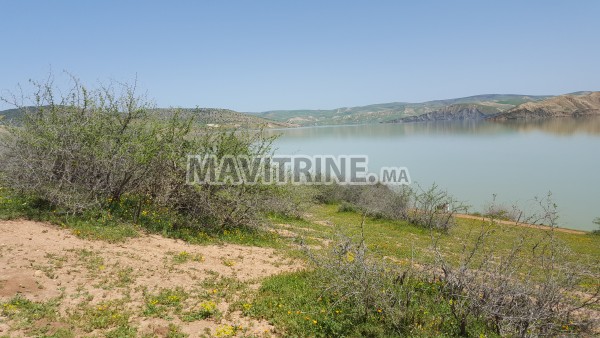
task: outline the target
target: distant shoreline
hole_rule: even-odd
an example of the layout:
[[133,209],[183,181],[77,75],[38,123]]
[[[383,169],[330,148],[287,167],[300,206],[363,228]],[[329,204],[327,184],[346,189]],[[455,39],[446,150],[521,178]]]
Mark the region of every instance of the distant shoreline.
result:
[[[510,225],[522,227],[533,228],[543,230],[552,230],[561,232],[566,233],[583,235],[591,233],[587,231],[571,229],[567,228],[553,227],[545,225],[541,225],[512,221],[494,219],[493,221],[498,224]],[[493,220],[488,217],[471,215],[467,214],[454,214],[454,217],[465,219],[471,219],[491,222]]]

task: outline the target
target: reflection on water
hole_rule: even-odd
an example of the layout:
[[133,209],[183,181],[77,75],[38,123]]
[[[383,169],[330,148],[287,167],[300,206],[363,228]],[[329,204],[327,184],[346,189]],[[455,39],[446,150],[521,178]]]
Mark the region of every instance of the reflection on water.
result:
[[506,204],[517,203],[524,205],[531,204],[533,197],[544,195],[551,190],[561,214],[561,226],[589,230],[597,228],[591,221],[596,217],[600,217],[600,179],[597,173],[600,166],[600,118],[561,118],[530,121],[490,122],[475,121],[424,123],[387,124],[317,127],[272,130],[268,132],[282,134],[275,145],[279,154],[335,155],[352,154],[364,154],[369,156],[369,170],[377,173],[382,166],[408,166],[412,180],[424,185],[436,182],[460,199],[473,206],[473,211],[479,210],[490,201],[492,194],[498,194],[500,201]]
[[283,133],[287,138],[326,137],[340,138],[355,137],[368,138],[410,136],[422,134],[433,135],[439,135],[450,134],[454,135],[465,134],[482,134],[486,135],[520,133],[539,131],[557,135],[571,135],[580,133],[596,135],[600,135],[600,117],[579,117],[577,118],[560,118],[525,121],[492,122],[480,121],[433,122],[413,123],[385,124],[350,125],[306,127],[287,129],[272,129],[267,132],[276,134]]
[[600,135],[600,117],[596,116],[594,117],[562,118],[544,119],[523,122],[515,121],[504,122],[505,125],[521,132],[540,131],[558,135],[571,135],[581,133],[596,135]]

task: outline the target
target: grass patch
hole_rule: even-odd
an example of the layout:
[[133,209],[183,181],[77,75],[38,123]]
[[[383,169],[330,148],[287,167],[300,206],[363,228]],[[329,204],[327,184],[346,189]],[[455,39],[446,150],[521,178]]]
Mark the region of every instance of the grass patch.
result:
[[213,299],[217,297],[228,302],[232,302],[236,297],[244,295],[248,293],[248,284],[235,278],[227,277],[222,277],[215,274],[201,282],[201,286],[206,290],[206,297]]
[[[374,218],[368,218],[364,228],[364,234],[369,244],[369,249],[376,255],[383,256],[392,256],[402,261],[413,259],[417,262],[430,263],[434,260],[429,249],[431,245],[430,231],[412,225],[403,221],[396,221]],[[360,234],[361,214],[353,212],[338,212],[338,205],[314,205],[309,211],[311,215],[309,221],[289,222],[292,226],[315,230],[311,235],[323,238],[331,238],[339,231],[353,238]],[[564,243],[573,252],[566,258],[587,265],[594,271],[599,272],[600,250],[600,236],[589,234],[576,234],[560,232],[555,232],[556,238]],[[446,234],[440,237],[440,243],[446,253],[450,255],[449,260],[457,261],[464,244],[472,242],[477,235],[482,225],[482,221],[470,219],[457,219],[457,225]],[[547,235],[547,230],[543,230],[504,224],[488,225],[493,228],[495,248],[500,252],[508,253],[517,238],[523,237],[532,242],[537,239]],[[318,220],[327,221],[332,226],[325,226],[314,222]]]
[[[262,247],[279,249],[286,247],[286,242],[277,235],[263,228],[252,228],[242,227],[234,229],[214,229],[209,227],[187,228],[181,228],[167,227],[158,232],[165,237],[179,239],[192,244],[206,245],[215,244],[222,244],[226,243],[247,246]],[[268,223],[268,219],[264,222]]]
[[143,312],[143,316],[156,317],[168,319],[172,319],[172,315],[175,313],[180,313],[183,307],[183,303],[189,296],[187,292],[180,288],[173,289],[162,289],[156,294],[148,294],[145,298],[145,308]]
[[75,253],[77,256],[77,263],[85,268],[92,276],[96,276],[100,273],[106,269],[104,258],[100,254],[99,252],[85,249],[69,249],[68,251]]
[[198,304],[197,309],[183,313],[181,319],[185,322],[190,322],[209,318],[218,316],[220,314],[217,308],[217,304],[213,301],[203,301]]
[[100,240],[112,243],[122,242],[128,238],[136,237],[139,236],[139,228],[132,224],[121,222],[111,222],[111,224],[103,224],[96,219],[76,219],[69,221],[60,223],[61,226],[71,229],[72,233],[79,238],[91,240]]
[[178,253],[173,253],[172,262],[175,264],[181,264],[186,263],[190,261],[199,262],[204,262],[204,259],[205,260],[203,256],[199,254],[191,254],[186,251],[182,251]]
[[[21,329],[32,336],[65,338],[74,336],[70,328],[57,313],[57,309],[60,302],[60,298],[56,298],[45,302],[37,302],[31,301],[19,295],[5,302],[0,302],[0,315],[9,319],[15,324],[11,329]],[[68,327],[60,327],[56,328],[49,325],[51,323],[58,323]]]
[[56,224],[62,227],[70,229],[75,236],[86,239],[95,240],[101,240],[113,243],[122,242],[128,238],[139,236],[139,228],[130,223],[124,222],[115,216],[109,211],[93,211],[75,215],[69,214],[45,201],[32,197],[20,195],[0,187],[0,219],[6,220],[17,219],[26,219]]
[[108,331],[105,335],[106,338],[134,338],[138,336],[137,334],[137,330],[135,327],[128,325],[122,325],[112,330]]
[[183,227],[177,226],[185,221],[165,208],[152,209],[151,205],[143,204],[139,214],[131,212],[138,207],[136,199],[124,197],[121,201],[112,202],[105,210],[92,210],[77,214],[69,214],[45,201],[36,198],[15,193],[5,188],[0,187],[0,220],[26,219],[55,224],[70,230],[77,237],[90,240],[100,240],[112,243],[122,242],[129,238],[136,237],[143,231],[160,234],[165,237],[179,239],[194,244],[217,244],[228,243],[249,246],[276,248],[282,248],[287,244],[278,235],[262,229],[247,227],[242,227],[233,229],[208,227],[201,224],[194,227]]
[[182,332],[181,333],[181,329],[176,325],[171,323],[168,326],[168,331],[166,335],[166,338],[184,338],[189,336]]
[[[315,271],[304,271],[274,276],[266,279],[257,294],[252,305],[243,310],[246,315],[267,319],[285,331],[287,335],[294,336],[329,337],[335,336],[358,337],[385,337],[402,335],[414,337],[425,337],[455,335],[458,329],[457,324],[453,319],[450,310],[450,303],[442,298],[439,289],[439,284],[421,282],[413,286],[415,301],[410,312],[406,314],[407,321],[400,327],[393,327],[386,321],[386,314],[374,307],[366,317],[361,314],[357,314],[354,305],[334,295],[330,295],[315,287],[322,282]],[[480,321],[469,328],[470,335],[477,336],[495,337]]]
[[103,302],[97,305],[90,305],[83,308],[81,312],[73,316],[73,320],[83,324],[83,330],[86,332],[90,332],[99,329],[105,329],[115,327],[122,327],[127,326],[129,318],[129,314],[122,309],[122,304],[115,302]]

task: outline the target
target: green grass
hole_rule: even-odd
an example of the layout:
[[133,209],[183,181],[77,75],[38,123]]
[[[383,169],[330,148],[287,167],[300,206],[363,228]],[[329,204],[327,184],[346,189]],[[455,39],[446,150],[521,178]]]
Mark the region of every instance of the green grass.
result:
[[[436,257],[431,249],[432,241],[429,231],[406,222],[374,218],[367,218],[364,228],[364,235],[370,251],[377,256],[391,258],[400,264],[406,266],[413,262],[422,264],[432,263]],[[548,231],[512,225],[500,224],[489,225],[478,220],[468,219],[457,219],[457,225],[446,234],[433,233],[439,237],[439,245],[446,260],[452,263],[458,263],[462,256],[462,251],[471,247],[483,227],[494,232],[489,244],[497,254],[507,254],[513,247],[519,238],[524,238],[526,247],[533,247],[535,242],[548,236]],[[323,245],[316,239],[335,240],[338,233],[355,238],[362,234],[360,226],[362,217],[359,213],[348,211],[339,212],[339,205],[315,205],[307,211],[309,215],[305,221],[291,218],[272,217],[271,221],[279,228],[293,230],[307,245]],[[569,261],[585,267],[596,274],[600,274],[600,237],[591,233],[585,234],[576,234],[554,231],[555,238],[571,250],[565,257]],[[523,251],[521,254],[525,263],[522,268],[522,272],[533,272],[534,276],[542,276],[544,271],[532,263],[527,262],[529,251]],[[584,290],[592,290],[598,283],[593,278],[580,283]],[[288,254],[297,258],[303,258],[303,252],[288,250]],[[285,224],[285,228],[276,224]]]
[[[353,306],[322,291],[318,286],[325,284],[313,270],[270,277],[264,281],[251,306],[243,312],[249,315],[268,319],[291,336],[313,336],[317,337],[338,336],[379,336],[403,335],[412,337],[453,336],[458,335],[458,323],[441,318],[451,318],[448,302],[441,294],[435,283],[421,282],[413,287],[420,304],[402,328],[392,328],[383,321],[378,321],[376,317],[361,320],[353,312]],[[412,259],[418,263],[430,263],[432,259],[430,232],[402,221],[368,218],[363,230],[359,227],[363,216],[336,205],[314,205],[308,212],[307,220],[272,217],[273,223],[287,225],[281,229],[289,229],[300,235],[332,240],[340,232],[350,236],[359,236],[364,230],[364,237],[373,255],[380,257],[393,257],[400,265],[409,264]],[[457,262],[464,245],[472,243],[483,226],[493,231],[493,246],[497,253],[508,253],[518,238],[523,236],[527,244],[547,235],[549,231],[501,224],[485,225],[480,221],[468,219],[457,219],[457,225],[446,234],[436,234],[440,239],[440,244],[450,262]],[[589,266],[597,275],[600,261],[600,237],[592,234],[576,234],[555,232],[556,238],[572,250],[567,259]],[[481,336],[491,337],[495,334],[480,320],[470,321],[468,329],[470,336]],[[581,285],[582,289],[591,289],[597,284],[597,280],[584,280]]]
[[[414,285],[414,300],[410,309],[405,315],[407,319],[400,327],[394,327],[389,323],[386,313],[382,313],[380,309],[373,308],[366,317],[357,313],[353,305],[314,286],[323,284],[316,273],[311,270],[274,276],[266,279],[257,294],[251,307],[247,308],[244,313],[251,316],[267,319],[285,331],[285,335],[291,337],[332,337],[336,336],[353,337],[385,337],[394,336],[433,337],[455,336],[459,326],[451,316],[449,302],[442,297],[439,291],[439,284],[422,282]],[[468,329],[471,336],[477,337],[483,334],[487,337],[495,337],[483,323],[475,321]]]
[[84,332],[90,332],[97,330],[116,328],[117,332],[123,330],[128,326],[129,318],[131,314],[125,310],[125,300],[120,301],[106,301],[95,305],[87,304],[81,304],[75,312],[71,316],[71,321],[79,324]]
[[198,262],[202,262],[204,261],[204,257],[202,255],[198,254],[191,254],[186,251],[182,251],[178,253],[172,253],[172,263],[175,264],[182,264],[191,261]]
[[138,336],[137,334],[137,330],[135,327],[128,325],[122,325],[120,326],[107,332],[105,336],[105,337],[110,338],[134,338]]
[[[414,259],[421,262],[429,262],[433,259],[430,248],[431,244],[430,232],[426,229],[414,226],[402,221],[368,218],[364,228],[364,233],[370,249],[376,254],[383,256],[392,256],[401,260]],[[275,223],[285,223],[301,230],[297,232],[332,239],[338,231],[350,236],[358,236],[360,232],[361,215],[354,212],[338,212],[338,205],[315,205],[309,211],[311,221],[298,221],[274,219]],[[464,244],[472,242],[478,234],[482,226],[482,221],[468,219],[457,219],[457,225],[450,230],[448,234],[440,236],[440,245],[448,255],[450,260],[458,258]],[[591,264],[600,262],[600,236],[589,234],[575,234],[560,232],[555,232],[556,237],[567,245],[572,252],[570,258],[579,262],[587,261]],[[510,225],[496,224],[488,225],[494,232],[494,247],[499,252],[508,252],[518,237],[523,237],[532,242],[546,235],[548,231]],[[329,222],[330,226],[315,223],[316,220]]]
[[139,228],[134,225],[123,222],[117,222],[110,224],[103,224],[93,219],[74,219],[65,221],[58,223],[63,227],[71,229],[73,234],[82,239],[95,240],[100,240],[112,243],[122,242],[128,238],[137,237],[139,234]]
[[183,221],[167,209],[153,209],[148,205],[144,204],[139,216],[134,218],[132,211],[138,207],[136,198],[124,198],[120,201],[112,203],[107,210],[91,210],[84,213],[73,215],[38,199],[14,193],[0,186],[0,219],[8,220],[15,219],[26,219],[56,224],[71,231],[77,237],[90,240],[99,240],[114,243],[122,242],[130,238],[139,236],[141,232],[157,233],[169,238],[181,239],[193,244],[218,244],[229,243],[250,246],[277,248],[282,248],[287,244],[278,235],[263,229],[249,228],[227,229],[215,229],[199,225],[193,228],[176,226]]
[[158,292],[159,293],[146,295],[145,302],[144,316],[171,319],[173,314],[180,313],[183,307],[184,301],[189,297],[188,293],[181,288],[176,288],[174,289],[163,289]]
[[[400,328],[390,326],[385,319],[378,318],[375,312],[366,319],[354,313],[355,306],[336,296],[329,294],[319,287],[326,284],[315,271],[306,271],[279,275],[267,278],[249,306],[242,311],[248,315],[269,320],[284,331],[287,336],[311,336],[318,337],[341,336],[355,337],[368,336],[379,337],[394,336],[429,337],[457,336],[460,324],[453,320],[449,307],[449,300],[441,292],[438,284],[421,280],[412,285],[418,306],[411,308],[407,321]],[[364,230],[364,238],[372,254],[377,258],[391,257],[401,266],[408,266],[413,259],[415,263],[431,263],[433,259],[430,232],[402,221],[394,221],[383,219],[367,218],[364,228],[360,227],[362,216],[337,205],[313,205],[305,220],[273,216],[271,220],[277,228],[289,230],[304,238],[333,239],[340,233],[357,238]],[[448,261],[457,263],[464,245],[469,247],[483,227],[493,231],[493,241],[489,243],[500,254],[509,252],[519,237],[523,237],[528,244],[548,235],[549,231],[501,224],[486,225],[480,221],[468,219],[457,219],[457,225],[446,234],[435,233],[440,239],[440,245]],[[566,259],[582,264],[587,264],[597,275],[600,261],[600,235],[555,232],[556,238],[567,246],[572,252]],[[470,336],[494,337],[494,333],[481,319],[469,320],[467,330]],[[584,280],[580,286],[584,289],[593,288],[598,280]],[[525,264],[524,268],[533,269],[534,277],[543,275],[535,267]]]
[[57,330],[53,330],[49,327],[45,325],[41,325],[42,321],[51,322],[63,322],[64,319],[57,314],[57,309],[60,302],[59,297],[45,302],[35,302],[27,299],[20,295],[18,295],[5,302],[0,302],[0,316],[2,316],[15,321],[16,325],[13,329],[22,329],[32,336],[59,337],[72,337],[70,329],[64,328]]
[[212,301],[203,301],[198,304],[198,309],[189,311],[183,313],[181,317],[184,322],[191,322],[199,320],[206,319],[210,317],[215,317],[221,314],[218,310],[216,302]]
[[93,211],[83,214],[73,215],[54,207],[43,201],[32,197],[24,196],[14,193],[4,188],[0,187],[0,219],[8,220],[13,219],[25,219],[53,223],[65,228],[71,229],[72,233],[80,238],[106,241],[111,243],[122,242],[128,238],[138,236],[140,228],[131,223],[125,222],[111,214],[110,211]]

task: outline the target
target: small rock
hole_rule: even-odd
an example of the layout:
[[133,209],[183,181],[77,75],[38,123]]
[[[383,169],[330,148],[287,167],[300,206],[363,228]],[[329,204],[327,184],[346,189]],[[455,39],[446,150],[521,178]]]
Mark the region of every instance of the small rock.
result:
[[41,270],[37,270],[34,272],[34,276],[37,277],[39,277],[43,276],[43,272]]

